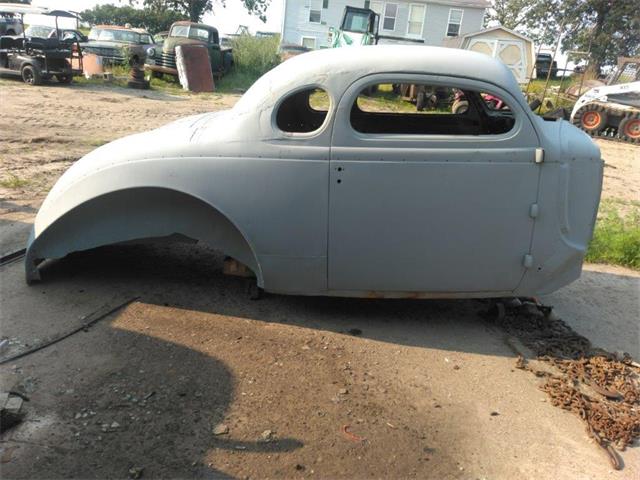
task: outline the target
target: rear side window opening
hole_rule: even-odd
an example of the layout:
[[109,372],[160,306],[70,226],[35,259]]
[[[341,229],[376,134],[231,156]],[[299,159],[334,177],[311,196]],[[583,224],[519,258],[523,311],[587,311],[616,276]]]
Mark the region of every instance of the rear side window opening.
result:
[[276,116],[276,124],[278,128],[284,132],[291,133],[311,133],[319,129],[323,124],[327,116],[330,103],[329,97],[326,91],[316,87],[310,87],[310,88],[296,92],[285,98],[278,108]]
[[496,135],[509,132],[515,124],[515,118],[510,108],[501,98],[485,92],[438,85],[416,84],[375,84],[363,89],[352,106],[350,120],[352,127],[358,132],[368,134],[460,135]]

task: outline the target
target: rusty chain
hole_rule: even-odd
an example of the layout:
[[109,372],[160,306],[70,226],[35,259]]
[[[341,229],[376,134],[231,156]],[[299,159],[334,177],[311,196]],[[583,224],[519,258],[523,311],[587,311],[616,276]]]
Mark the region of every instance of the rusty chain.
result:
[[[549,396],[552,405],[574,413],[585,423],[587,435],[595,441],[605,452],[613,468],[618,470],[623,467],[618,453],[640,438],[640,368],[628,354],[615,354],[592,346],[590,341],[573,330],[565,323],[551,313],[551,308],[543,306],[534,301],[507,301],[498,307],[493,306],[493,319],[508,335],[516,338],[532,352],[532,356],[540,363],[540,368],[534,368],[520,351],[515,366],[545,380],[540,387]],[[517,351],[510,342],[510,349]]]

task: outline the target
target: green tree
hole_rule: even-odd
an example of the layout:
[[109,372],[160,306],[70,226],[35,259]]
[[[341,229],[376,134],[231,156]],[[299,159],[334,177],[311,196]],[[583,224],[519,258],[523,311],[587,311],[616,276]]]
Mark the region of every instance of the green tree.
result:
[[631,56],[640,55],[640,8],[636,0],[495,0],[487,18],[497,21],[507,28],[517,28],[538,42],[548,45],[555,45],[561,35],[561,46],[563,51],[571,50],[590,51],[591,66],[596,72],[603,66],[615,64],[618,56]]
[[139,9],[128,6],[116,6],[111,4],[94,6],[94,8],[83,11],[80,15],[83,20],[93,24],[120,25],[130,24],[134,28],[144,28],[153,33],[168,30],[172,23],[179,20],[184,20],[188,18],[173,10],[152,10],[148,8],[143,9]]
[[[562,35],[561,47],[564,51],[571,50],[590,51],[591,66],[597,71],[603,66],[615,64],[618,56],[631,56],[640,55],[640,11],[637,0],[538,0],[529,15],[528,26],[538,40],[548,44],[556,44],[559,35]],[[546,32],[541,31],[540,25],[546,25]]]
[[485,25],[496,22],[508,29],[516,30],[520,27],[524,27],[527,21],[528,16],[535,7],[536,2],[529,0],[494,0],[491,8],[485,17]]
[[[196,22],[200,21],[205,13],[213,11],[214,0],[130,0],[131,4],[141,3],[146,7],[155,11],[164,10],[171,10],[185,15],[192,21]],[[266,19],[266,10],[269,5],[271,0],[230,0],[233,1],[241,1],[249,13],[256,15],[264,22]],[[221,7],[226,7],[226,0],[220,0]]]

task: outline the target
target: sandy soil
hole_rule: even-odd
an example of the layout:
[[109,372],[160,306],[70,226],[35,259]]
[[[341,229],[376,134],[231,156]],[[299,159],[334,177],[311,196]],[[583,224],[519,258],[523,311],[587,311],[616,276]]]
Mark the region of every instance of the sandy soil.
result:
[[640,202],[640,148],[629,144],[621,143],[608,140],[597,139],[605,164],[602,199],[620,199],[629,202]]
[[155,91],[144,91],[95,85],[75,85],[71,88],[53,84],[34,89],[16,81],[4,79],[0,81],[0,103],[3,107],[0,122],[0,180],[8,180],[14,176],[27,183],[19,188],[0,188],[0,198],[11,200],[41,200],[56,180],[75,160],[104,143],[126,135],[152,129],[182,117],[231,107],[240,96],[232,95],[173,95]]
[[[640,448],[629,448],[623,455],[625,470],[614,472],[602,452],[589,441],[579,419],[550,405],[533,375],[514,368],[515,354],[504,341],[504,333],[478,315],[482,305],[472,301],[389,301],[269,296],[258,302],[248,301],[244,280],[222,276],[221,254],[201,246],[122,245],[75,254],[46,266],[42,285],[26,287],[20,261],[0,269],[0,334],[11,342],[0,354],[4,356],[81,325],[91,313],[134,297],[138,300],[92,327],[42,351],[0,367],[0,390],[19,390],[29,397],[26,422],[0,436],[0,467],[5,478],[127,478],[130,468],[144,468],[144,478],[446,478],[631,479],[640,478]],[[0,240],[3,253],[23,245],[28,228],[47,189],[72,161],[104,141],[165,123],[177,117],[227,107],[237,100],[230,96],[188,97],[83,87],[27,88],[16,82],[0,82],[3,115],[0,119],[0,179],[12,174],[28,182],[22,187],[0,189]],[[624,350],[640,358],[640,275],[625,269],[587,266],[581,280],[545,299],[576,330],[610,351]],[[607,164],[604,195],[636,201],[640,186],[638,148],[599,140]],[[229,432],[216,436],[213,430],[223,424]]]

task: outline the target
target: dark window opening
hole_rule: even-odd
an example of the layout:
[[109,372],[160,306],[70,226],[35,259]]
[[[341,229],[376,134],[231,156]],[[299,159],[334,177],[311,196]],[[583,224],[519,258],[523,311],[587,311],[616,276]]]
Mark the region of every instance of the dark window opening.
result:
[[516,122],[513,113],[505,102],[495,95],[471,90],[448,87],[417,84],[379,84],[366,87],[357,98],[352,107],[350,119],[353,128],[358,132],[372,134],[456,135],[495,135],[505,133],[511,130]]
[[328,112],[329,98],[326,92],[320,89],[312,88],[292,94],[283,101],[278,110],[276,117],[276,123],[279,129],[286,132],[295,133],[308,133],[318,130],[323,124]]

